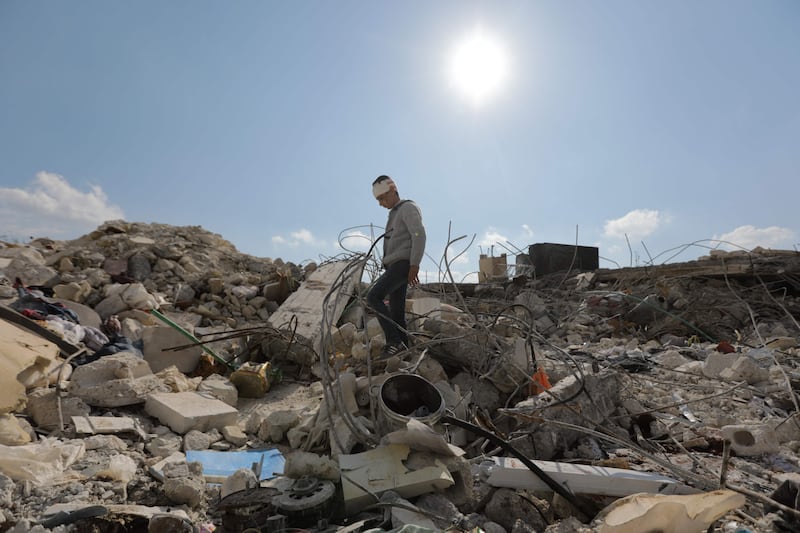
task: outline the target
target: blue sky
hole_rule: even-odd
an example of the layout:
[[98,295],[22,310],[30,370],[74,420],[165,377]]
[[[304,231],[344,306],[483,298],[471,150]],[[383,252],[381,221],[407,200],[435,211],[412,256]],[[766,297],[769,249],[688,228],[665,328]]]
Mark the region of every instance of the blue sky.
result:
[[[403,197],[414,199],[422,208],[428,233],[428,281],[432,281],[449,236],[468,236],[448,252],[452,258],[475,236],[454,267],[461,275],[478,269],[478,255],[546,241],[599,247],[603,268],[695,259],[723,240],[748,250],[756,246],[792,249],[800,246],[797,204],[800,193],[800,3],[792,0],[622,1],[286,1],[3,1],[0,9],[0,239],[25,241],[29,236],[74,239],[109,219],[199,226],[223,236],[244,253],[299,263],[338,255],[340,235],[384,225],[387,214],[371,196],[370,182],[381,173],[393,176]],[[479,103],[454,84],[450,68],[459,44],[477,31],[495,44],[507,69],[505,80]],[[347,239],[349,248],[363,248],[365,239]],[[670,250],[694,243],[676,258]]]

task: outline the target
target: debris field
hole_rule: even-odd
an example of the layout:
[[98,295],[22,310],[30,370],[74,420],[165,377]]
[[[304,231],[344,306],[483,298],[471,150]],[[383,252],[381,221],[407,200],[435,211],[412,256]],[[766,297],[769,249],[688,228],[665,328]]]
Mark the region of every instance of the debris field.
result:
[[537,276],[534,269],[488,277],[477,284],[442,281],[411,288],[406,308],[411,345],[406,351],[382,360],[383,335],[363,297],[378,271],[376,258],[355,253],[301,265],[243,254],[222,237],[200,228],[117,221],[69,242],[40,238],[24,244],[0,243],[0,532],[111,532],[448,531],[508,533],[772,532],[800,530],[800,347],[800,254],[791,250],[713,251],[696,261],[616,269],[566,270]]

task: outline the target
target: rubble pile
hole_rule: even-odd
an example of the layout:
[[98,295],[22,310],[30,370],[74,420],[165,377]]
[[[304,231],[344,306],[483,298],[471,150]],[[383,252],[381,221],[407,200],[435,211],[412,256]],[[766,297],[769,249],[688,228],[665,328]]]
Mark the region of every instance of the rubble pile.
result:
[[715,253],[698,261],[649,267],[525,276],[479,284],[430,284],[410,290],[407,311],[412,347],[394,358],[379,359],[384,340],[376,319],[363,305],[371,259],[358,255],[301,266],[239,253],[231,243],[201,228],[111,221],[73,242],[38,239],[26,244],[0,244],[0,531],[321,531],[443,530],[503,532],[794,531],[800,527],[800,409],[798,405],[800,314],[800,256],[793,252]]

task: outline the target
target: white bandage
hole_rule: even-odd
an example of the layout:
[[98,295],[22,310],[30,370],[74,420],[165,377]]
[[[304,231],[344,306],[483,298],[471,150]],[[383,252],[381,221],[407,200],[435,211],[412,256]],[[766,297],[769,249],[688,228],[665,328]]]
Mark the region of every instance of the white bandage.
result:
[[373,194],[376,199],[380,196],[396,188],[394,182],[390,179],[388,179],[372,185],[373,190]]

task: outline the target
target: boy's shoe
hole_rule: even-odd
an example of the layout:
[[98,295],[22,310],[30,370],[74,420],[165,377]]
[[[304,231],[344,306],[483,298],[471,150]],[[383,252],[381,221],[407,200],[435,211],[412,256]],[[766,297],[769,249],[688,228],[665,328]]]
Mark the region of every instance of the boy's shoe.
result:
[[401,342],[384,345],[382,350],[378,359],[382,360],[390,358],[396,356],[400,353],[409,350],[405,343]]

